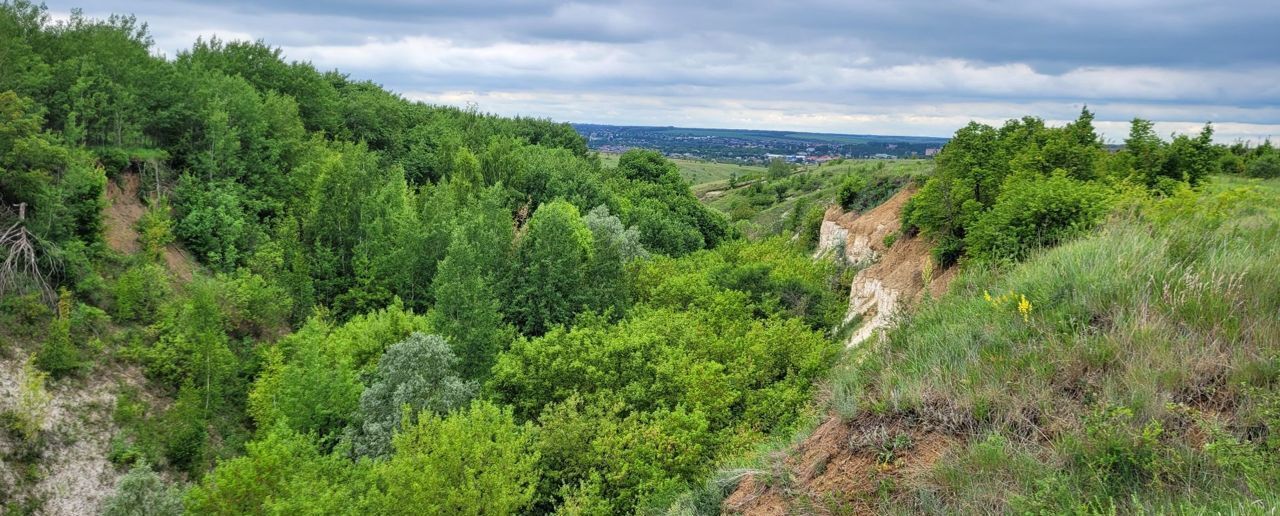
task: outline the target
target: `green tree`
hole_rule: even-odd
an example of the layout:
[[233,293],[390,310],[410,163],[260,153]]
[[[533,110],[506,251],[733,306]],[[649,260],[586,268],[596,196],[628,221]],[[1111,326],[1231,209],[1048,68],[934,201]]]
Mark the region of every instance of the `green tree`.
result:
[[164,516],[180,516],[183,512],[182,497],[179,489],[167,484],[146,462],[134,466],[117,482],[114,493],[105,502],[102,511],[103,516],[141,516],[145,515]]
[[1199,185],[1218,169],[1218,152],[1212,143],[1213,127],[1207,123],[1195,138],[1184,135],[1179,135],[1166,147],[1165,152],[1162,175],[1194,186]]
[[35,48],[43,44],[46,37],[42,30],[50,21],[46,6],[36,5],[23,0],[0,4],[0,33],[5,35],[0,41],[0,62],[4,63],[6,73],[0,79],[0,92],[12,91],[19,95],[30,97],[38,94],[46,88],[51,78],[49,66]]
[[483,378],[487,375],[495,355],[506,347],[514,337],[514,329],[503,320],[498,289],[510,266],[513,233],[511,215],[502,207],[498,189],[492,189],[473,206],[463,211],[462,218],[454,230],[445,259],[441,261],[433,284],[435,304],[428,315],[435,330],[448,337],[461,361],[460,370],[466,378]]
[[365,466],[334,456],[323,456],[312,442],[304,435],[291,431],[281,424],[265,429],[261,438],[248,444],[245,455],[222,461],[217,469],[189,490],[185,498],[185,508],[189,513],[226,515],[294,512],[332,514],[338,512],[353,514],[365,511],[360,498],[368,488]]
[[176,236],[206,264],[215,270],[225,272],[233,270],[246,258],[253,253],[255,246],[265,237],[256,219],[245,205],[247,194],[241,184],[228,180],[208,182],[191,175],[184,175],[179,181],[175,191],[176,203],[179,208],[179,220],[176,226]]
[[[458,362],[447,341],[439,336],[414,333],[405,340],[389,347],[380,359],[373,381],[361,396],[355,425],[350,433],[353,446],[353,453],[360,456],[384,457],[391,454],[393,433],[414,424],[413,418],[420,412],[443,414],[465,405],[478,390],[474,382],[461,380],[455,373]],[[410,416],[409,421],[402,420],[402,415]]]
[[574,206],[564,201],[555,201],[539,206],[519,239],[516,255],[516,267],[513,271],[507,313],[511,320],[526,334],[539,335],[554,326],[569,323],[586,304],[586,273],[593,256],[593,237]]
[[385,514],[442,514],[459,515],[508,514],[520,512],[530,506],[539,482],[538,453],[532,450],[534,432],[530,426],[516,425],[510,411],[485,402],[474,402],[470,408],[443,418],[425,411],[416,423],[395,437],[395,456],[375,468],[383,489],[374,504],[374,512]]
[[640,149],[631,149],[621,155],[617,167],[626,179],[655,183],[669,183],[681,180],[678,167],[657,151]]
[[775,157],[770,160],[767,169],[767,177],[771,180],[775,180],[784,178],[793,172],[793,168],[791,164],[787,163],[784,159]]
[[69,291],[63,288],[60,295],[56,317],[50,321],[44,344],[40,348],[36,355],[36,365],[56,379],[73,374],[88,365],[79,346],[74,342],[71,327],[71,313],[73,300]]
[[321,316],[314,316],[298,330],[264,352],[266,363],[248,395],[249,411],[258,427],[271,427],[281,422],[294,431],[316,435],[317,444],[327,447],[334,446],[358,409],[363,386],[360,379],[374,375],[379,359],[387,348],[414,333],[431,331],[427,319],[393,303],[391,307],[353,317],[337,328]]
[[602,205],[593,209],[582,219],[593,235],[594,248],[587,276],[590,280],[587,284],[587,307],[599,313],[611,311],[615,317],[623,316],[631,301],[629,280],[626,275],[626,263],[647,257],[648,253],[640,243],[640,234],[636,228],[626,228],[618,217],[612,215],[606,206]]
[[1164,169],[1164,142],[1155,134],[1154,125],[1151,121],[1135,118],[1131,123],[1130,135],[1124,140],[1124,155],[1133,176],[1136,180],[1149,187],[1155,186]]

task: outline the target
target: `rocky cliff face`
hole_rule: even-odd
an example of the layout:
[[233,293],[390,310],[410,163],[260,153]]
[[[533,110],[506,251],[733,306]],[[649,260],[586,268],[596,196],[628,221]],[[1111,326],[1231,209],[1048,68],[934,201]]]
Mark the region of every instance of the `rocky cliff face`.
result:
[[[862,268],[854,278],[850,287],[850,302],[846,320],[861,319],[861,324],[845,344],[850,347],[860,344],[888,325],[902,309],[919,301],[927,291],[934,296],[942,295],[954,274],[953,270],[935,271],[930,254],[930,244],[918,237],[905,238],[899,235],[901,227],[900,213],[903,206],[916,190],[910,187],[902,190],[880,206],[863,213],[847,213],[834,206],[827,211],[821,226],[816,256],[836,255],[850,265]],[[884,244],[889,235],[897,235],[888,247]]]

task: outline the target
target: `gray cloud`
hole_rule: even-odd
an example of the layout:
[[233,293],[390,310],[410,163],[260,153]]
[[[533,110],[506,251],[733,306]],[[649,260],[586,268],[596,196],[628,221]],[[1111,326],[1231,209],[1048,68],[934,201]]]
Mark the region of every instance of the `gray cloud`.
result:
[[[1271,32],[1280,24],[1280,7],[1271,0],[1208,2],[1188,0],[1063,0],[1051,2],[988,0],[865,2],[815,0],[798,2],[651,0],[554,2],[530,0],[367,1],[358,5],[332,0],[271,2],[194,0],[104,1],[82,6],[91,16],[128,11],[151,23],[158,50],[171,55],[200,35],[258,39],[283,47],[287,56],[374,80],[416,99],[449,103],[477,102],[482,109],[588,122],[723,126],[946,135],[970,118],[994,121],[1029,113],[1052,119],[1070,119],[1085,102],[1094,107],[1109,138],[1123,135],[1123,121],[1138,115],[1160,121],[1162,130],[1183,131],[1210,120],[1219,124],[1219,139],[1280,137],[1280,43]],[[56,0],[50,8],[65,12],[74,5]]]

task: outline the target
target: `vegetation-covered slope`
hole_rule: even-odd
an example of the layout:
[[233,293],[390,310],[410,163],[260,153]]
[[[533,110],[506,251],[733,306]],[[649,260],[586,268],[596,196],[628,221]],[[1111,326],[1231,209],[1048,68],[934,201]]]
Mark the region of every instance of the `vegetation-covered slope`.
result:
[[[677,166],[654,151],[633,150],[606,167],[569,125],[410,102],[373,84],[284,59],[265,43],[202,41],[170,60],[152,55],[146,28],[130,17],[50,19],[46,9],[17,0],[0,6],[0,419],[0,501],[6,513],[614,514],[679,509],[720,510],[718,493],[697,490],[717,469],[810,421],[817,385],[829,372],[841,428],[866,429],[874,466],[892,482],[876,484],[887,509],[1066,509],[1072,496],[1091,492],[1086,508],[1168,503],[1242,504],[1272,500],[1274,462],[1275,208],[1229,191],[1199,206],[1210,173],[1273,174],[1275,149],[1211,146],[1210,133],[1163,142],[1140,120],[1120,154],[1103,151],[1088,114],[1063,129],[1030,117],[996,129],[975,124],[958,132],[905,210],[904,231],[937,243],[936,260],[968,269],[961,288],[903,323],[884,343],[841,358],[845,285],[835,265],[808,254],[828,199],[850,210],[870,209],[930,166],[926,163],[836,165],[805,173],[774,165],[762,181],[725,192],[707,206],[696,197]],[[895,458],[918,438],[940,452],[921,476],[896,475]],[[1008,499],[982,500],[1005,481]]]
[[7,513],[252,513],[256,512],[397,513],[625,512],[659,504],[710,472],[716,463],[793,424],[838,351],[828,338],[843,309],[826,264],[814,262],[785,240],[742,242],[725,217],[698,202],[676,167],[656,152],[633,150],[606,168],[570,126],[542,120],[510,119],[407,101],[375,85],[281,59],[279,51],[260,43],[203,41],[169,61],[152,55],[146,29],[132,18],[50,20],[46,9],[21,1],[0,4],[0,226],[11,265],[0,270],[0,394],[0,500]]
[[1274,211],[1276,184],[1264,183],[1259,187],[1215,187],[1202,194],[1184,190],[1168,198],[1130,207],[1094,235],[1060,246],[1006,269],[969,268],[949,294],[923,306],[886,335],[884,342],[847,357],[833,375],[835,417],[781,461],[783,474],[759,475],[730,499],[727,508],[752,512],[770,507],[873,510],[891,512],[1165,512],[1263,512],[1276,505],[1280,429],[1277,366],[1280,347],[1280,219]]
[[958,260],[963,271],[946,295],[927,301],[883,334],[844,356],[831,375],[831,416],[797,444],[716,478],[727,479],[687,501],[716,500],[717,487],[745,478],[724,502],[723,510],[749,513],[870,511],[912,513],[1182,513],[1267,512],[1277,504],[1276,473],[1280,468],[1277,358],[1280,354],[1280,216],[1276,181],[1209,174],[1243,170],[1227,164],[1265,161],[1273,149],[1211,146],[1208,127],[1199,138],[1149,139],[1149,125],[1139,119],[1124,150],[1110,155],[1093,146],[1086,114],[1065,128],[1046,128],[1036,119],[1014,120],[999,130],[974,124],[961,130],[939,158],[938,168],[903,211],[908,232],[912,223],[938,243],[933,257],[941,263]]

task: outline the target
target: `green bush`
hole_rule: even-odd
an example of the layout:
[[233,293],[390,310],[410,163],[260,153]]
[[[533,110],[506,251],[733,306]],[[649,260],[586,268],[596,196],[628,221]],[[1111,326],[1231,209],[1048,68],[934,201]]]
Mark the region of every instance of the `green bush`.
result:
[[817,243],[820,233],[821,227],[825,214],[825,210],[822,206],[814,205],[804,212],[803,217],[800,222],[798,230],[802,245],[807,249],[812,249]]
[[1229,151],[1223,153],[1218,162],[1218,169],[1220,173],[1225,174],[1241,175],[1246,173],[1246,164],[1244,158]]
[[[16,296],[6,296],[0,299],[0,324],[0,332],[12,338],[33,339],[42,336],[50,318],[54,315],[48,304],[42,299],[39,293],[33,292],[22,295]],[[9,339],[0,339],[0,345],[9,342]]]
[[860,174],[855,173],[849,175],[842,181],[837,194],[837,198],[839,203],[843,209],[848,210],[853,209],[857,205],[859,196],[867,185],[868,182],[866,177]]
[[133,388],[124,388],[117,394],[115,406],[112,413],[112,420],[119,430],[111,439],[108,459],[118,466],[129,466],[141,461],[152,464],[159,463],[162,457],[162,444],[160,440],[162,425],[156,418],[149,417],[150,406],[140,398],[138,390]]
[[80,349],[72,340],[68,320],[59,318],[53,320],[49,327],[47,336],[43,345],[36,354],[36,365],[56,379],[71,375],[87,365]]
[[1108,210],[1110,195],[1106,188],[1097,184],[1078,181],[1062,175],[1055,175],[1048,178],[1012,178],[1007,182],[992,208],[981,215],[966,236],[964,242],[970,256],[980,260],[1020,260],[1034,249],[1056,245],[1093,228]]
[[1280,177],[1280,151],[1271,151],[1264,154],[1248,162],[1245,170],[1248,176],[1261,178],[1275,178]]
[[146,211],[137,223],[139,236],[138,240],[142,245],[144,251],[151,260],[158,262],[162,259],[165,246],[174,241],[173,228],[173,222],[169,215],[169,209],[166,202],[162,201],[148,207]]
[[58,314],[50,323],[44,344],[36,354],[36,365],[56,379],[76,373],[88,365],[81,349],[73,340],[71,314],[71,305],[73,301],[68,291],[63,288],[58,305]]
[[114,291],[114,304],[113,315],[116,320],[146,323],[154,321],[160,307],[171,294],[168,275],[164,268],[156,264],[141,264],[126,270],[116,281]]
[[885,235],[882,241],[883,246],[887,249],[892,247],[898,238],[899,236],[899,232],[894,232]]
[[102,167],[108,174],[113,176],[127,169],[131,163],[129,152],[124,149],[117,147],[97,147],[94,151]]
[[142,515],[157,516],[181,515],[183,511],[181,494],[179,489],[168,484],[144,462],[134,467],[118,481],[114,494],[106,500],[101,513],[104,516],[138,516]]

